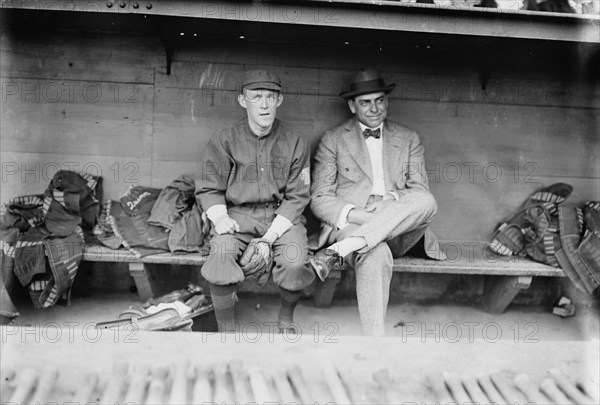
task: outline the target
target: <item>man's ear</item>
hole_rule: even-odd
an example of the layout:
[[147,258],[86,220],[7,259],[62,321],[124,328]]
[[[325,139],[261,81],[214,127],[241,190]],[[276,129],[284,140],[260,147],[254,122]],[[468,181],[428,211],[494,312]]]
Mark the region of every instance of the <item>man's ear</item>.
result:
[[283,101],[283,95],[280,93],[278,94],[277,107],[280,107]]
[[348,105],[352,113],[355,114],[356,112],[355,103],[353,99],[348,99]]
[[242,93],[238,95],[238,102],[242,108],[247,109],[247,101],[244,94]]

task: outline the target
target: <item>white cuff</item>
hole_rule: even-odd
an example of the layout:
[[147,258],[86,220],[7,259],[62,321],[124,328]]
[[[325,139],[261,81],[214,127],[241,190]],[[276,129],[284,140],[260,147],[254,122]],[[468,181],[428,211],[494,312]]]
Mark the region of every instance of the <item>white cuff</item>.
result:
[[207,208],[206,213],[207,216],[213,223],[214,224],[216,220],[224,215],[227,215],[227,209],[225,205],[221,204],[211,206],[208,210]]
[[293,224],[287,218],[283,216],[278,214],[275,218],[265,234],[264,234],[263,238],[273,242],[286,232]]
[[399,198],[399,194],[394,190],[393,190],[386,192],[390,194],[394,197],[395,201],[398,201],[400,197]]
[[338,229],[342,229],[348,225],[347,218],[348,214],[351,209],[355,208],[355,206],[351,204],[347,204],[342,210],[339,217],[338,218],[336,225]]

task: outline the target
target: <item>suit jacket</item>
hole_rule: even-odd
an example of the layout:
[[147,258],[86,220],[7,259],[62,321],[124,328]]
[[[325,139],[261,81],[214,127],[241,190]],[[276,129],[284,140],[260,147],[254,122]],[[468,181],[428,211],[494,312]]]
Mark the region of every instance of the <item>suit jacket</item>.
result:
[[[324,224],[319,241],[319,245],[329,243],[328,238],[332,230],[336,229],[336,224],[343,209],[348,203],[362,209],[366,206],[373,184],[371,163],[365,141],[355,117],[326,132],[323,136],[316,151],[312,177],[311,198],[311,210]],[[417,133],[410,129],[392,121],[385,120],[383,132],[383,163],[386,190],[396,192],[400,197],[415,190],[429,191],[427,175],[424,164],[424,148]],[[425,250],[430,258],[443,259],[444,255],[439,249],[439,242],[428,228],[425,234]]]

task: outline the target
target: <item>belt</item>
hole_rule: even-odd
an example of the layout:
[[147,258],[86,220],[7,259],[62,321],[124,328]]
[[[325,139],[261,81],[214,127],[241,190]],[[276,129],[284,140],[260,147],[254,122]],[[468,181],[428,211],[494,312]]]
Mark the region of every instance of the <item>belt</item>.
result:
[[280,206],[281,205],[281,201],[269,201],[265,202],[246,203],[238,205],[237,204],[238,207],[251,208],[259,207],[272,208],[276,208]]

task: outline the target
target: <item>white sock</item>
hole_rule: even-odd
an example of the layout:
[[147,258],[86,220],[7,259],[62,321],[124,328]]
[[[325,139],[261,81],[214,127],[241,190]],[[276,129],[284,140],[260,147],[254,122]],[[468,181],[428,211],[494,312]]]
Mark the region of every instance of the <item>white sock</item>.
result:
[[351,253],[359,250],[368,245],[363,237],[349,237],[339,242],[335,243],[328,248],[332,249],[337,252],[340,256],[344,257]]

